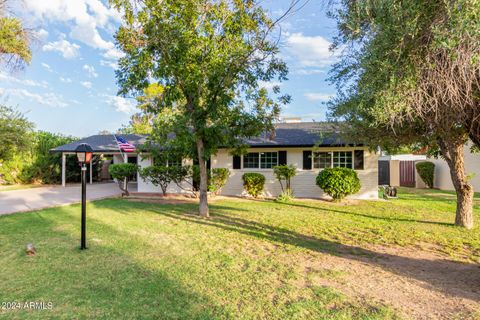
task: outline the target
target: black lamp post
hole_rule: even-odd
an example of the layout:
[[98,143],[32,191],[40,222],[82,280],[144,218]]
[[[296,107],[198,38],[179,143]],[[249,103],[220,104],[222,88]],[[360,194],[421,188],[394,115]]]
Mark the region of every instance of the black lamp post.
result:
[[93,151],[90,145],[85,143],[81,143],[75,150],[79,164],[81,167],[81,173],[82,195],[82,202],[81,225],[81,244],[80,249],[82,250],[86,249],[86,172],[87,168],[86,165],[90,163],[92,158]]

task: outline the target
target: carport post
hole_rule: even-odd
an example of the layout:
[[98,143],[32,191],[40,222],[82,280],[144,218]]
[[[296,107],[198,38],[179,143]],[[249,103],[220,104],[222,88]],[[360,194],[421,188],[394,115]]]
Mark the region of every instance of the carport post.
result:
[[65,153],[62,153],[62,187],[65,187],[66,185],[66,157]]

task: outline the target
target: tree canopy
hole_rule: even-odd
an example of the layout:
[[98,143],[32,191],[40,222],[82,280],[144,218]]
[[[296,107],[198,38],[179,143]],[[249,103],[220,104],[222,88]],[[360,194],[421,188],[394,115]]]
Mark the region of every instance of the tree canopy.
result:
[[31,53],[30,46],[31,34],[28,29],[24,28],[21,21],[15,17],[6,16],[6,8],[7,0],[0,0],[0,63],[9,69],[14,69],[21,68],[24,64],[28,64],[31,60]]
[[34,126],[30,121],[28,121],[22,113],[10,107],[0,105],[0,162],[10,159],[14,154],[16,152],[26,150],[31,144],[32,140],[32,136],[31,132]]
[[259,81],[286,80],[287,66],[278,56],[278,42],[271,35],[278,21],[272,21],[257,1],[231,0],[170,0],[160,1],[146,0],[142,1],[112,0],[113,5],[122,11],[124,23],[116,34],[118,45],[127,56],[120,59],[117,75],[121,95],[142,95],[146,98],[140,101],[140,106],[144,113],[154,115],[151,140],[160,144],[169,150],[199,161],[200,175],[200,214],[208,217],[206,160],[221,147],[242,148],[243,138],[253,136],[272,129],[272,122],[279,114],[281,105],[289,102],[290,96],[281,94],[278,85],[273,90],[274,98],[270,97],[269,92],[260,86]]
[[442,155],[450,166],[453,183],[458,194],[457,224],[469,227],[473,226],[471,210],[473,191],[464,172],[463,157],[463,146],[469,138],[477,144],[480,131],[480,85],[480,45],[480,2],[473,0],[407,0],[403,1],[393,0],[356,1],[342,0],[339,8],[330,14],[337,19],[339,32],[333,46],[342,52],[340,61],[334,66],[330,80],[337,86],[338,95],[331,103],[332,116],[347,121],[350,134],[361,140],[368,141],[372,146],[381,145],[391,149],[410,144],[418,144],[440,148]]

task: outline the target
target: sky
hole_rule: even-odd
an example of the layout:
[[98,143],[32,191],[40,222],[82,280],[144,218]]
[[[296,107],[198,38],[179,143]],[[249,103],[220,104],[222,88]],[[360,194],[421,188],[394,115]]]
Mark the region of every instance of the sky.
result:
[[[108,0],[13,0],[10,9],[12,14],[22,19],[24,25],[35,32],[36,40],[32,47],[33,60],[25,69],[11,73],[0,69],[0,103],[16,107],[26,114],[27,118],[35,124],[37,129],[79,137],[85,137],[105,130],[113,132],[128,123],[130,115],[136,112],[135,100],[117,96],[117,85],[114,72],[117,59],[123,55],[115,46],[114,34],[121,22],[120,14],[108,6]],[[326,107],[323,103],[333,96],[336,90],[327,83],[328,72],[336,58],[328,49],[336,32],[334,21],[326,16],[324,1],[310,0],[303,8],[282,22],[280,30],[275,31],[281,36],[280,54],[289,67],[288,80],[279,84],[282,92],[291,94],[292,102],[282,109],[282,117],[301,117],[303,121],[324,120],[326,115]],[[261,3],[273,18],[283,14],[291,0],[265,0]],[[261,84],[268,88],[279,83],[274,82]]]

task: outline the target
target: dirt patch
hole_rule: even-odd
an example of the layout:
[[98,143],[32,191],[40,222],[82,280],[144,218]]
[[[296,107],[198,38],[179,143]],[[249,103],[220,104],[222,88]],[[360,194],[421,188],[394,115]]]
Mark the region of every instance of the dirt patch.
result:
[[[343,253],[339,256],[319,253],[313,253],[311,257],[304,260],[301,267],[305,269],[305,277],[303,285],[326,285],[337,289],[347,295],[357,299],[372,299],[393,306],[408,318],[419,319],[479,319],[480,303],[480,268],[478,264],[454,262],[438,254],[412,248],[375,246],[366,248],[368,255]],[[324,270],[330,270],[335,276],[323,276]]]

